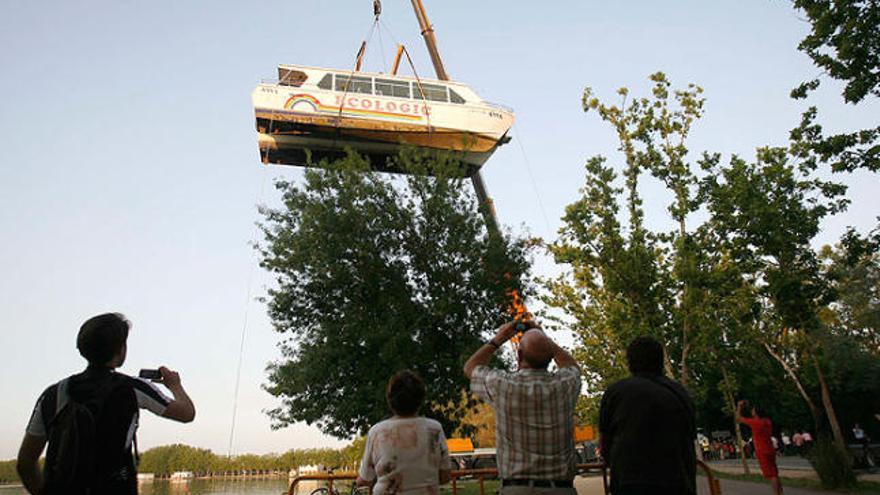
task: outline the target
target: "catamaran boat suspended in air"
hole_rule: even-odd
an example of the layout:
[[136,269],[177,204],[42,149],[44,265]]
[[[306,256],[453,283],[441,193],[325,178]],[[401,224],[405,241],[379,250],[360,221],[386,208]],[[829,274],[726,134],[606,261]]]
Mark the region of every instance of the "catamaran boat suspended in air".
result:
[[260,154],[264,163],[299,165],[307,165],[309,153],[313,161],[343,156],[347,147],[370,158],[373,168],[386,171],[387,159],[406,145],[432,150],[454,151],[475,172],[492,154],[498,146],[509,141],[507,134],[514,121],[513,110],[483,100],[466,85],[458,82],[433,80],[377,73],[328,69],[291,65],[278,65],[278,82],[262,82],[251,94],[255,110]]

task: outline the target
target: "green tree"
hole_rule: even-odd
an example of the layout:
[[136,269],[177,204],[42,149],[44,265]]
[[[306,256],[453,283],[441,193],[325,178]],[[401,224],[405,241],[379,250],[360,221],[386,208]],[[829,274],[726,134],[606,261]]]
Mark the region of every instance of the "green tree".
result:
[[[656,258],[659,269],[668,268],[665,277],[671,297],[676,303],[667,310],[674,312],[674,333],[665,336],[676,351],[677,377],[686,386],[691,379],[690,356],[701,316],[695,309],[700,303],[701,291],[696,285],[702,276],[698,259],[700,247],[692,229],[689,231],[688,216],[698,208],[698,182],[693,170],[697,167],[689,162],[686,141],[694,122],[703,116],[702,88],[691,83],[685,90],[671,90],[671,84],[665,74],[658,72],[649,77],[654,84],[651,96],[628,100],[628,89],[622,88],[617,92],[623,99],[620,106],[604,104],[593,95],[591,88],[585,90],[582,101],[585,112],[596,111],[600,117],[614,127],[625,159],[625,175],[631,246],[635,251]],[[643,214],[638,189],[639,176],[645,172],[664,183],[672,198],[668,210],[671,219],[678,227],[672,231],[656,233],[647,232],[642,224]]]
[[758,319],[756,338],[785,371],[810,409],[817,427],[820,423],[820,409],[811,397],[810,389],[817,389],[834,445],[820,450],[828,454],[812,459],[823,480],[828,483],[852,483],[842,424],[871,418],[868,411],[877,406],[864,398],[877,396],[877,375],[880,364],[876,352],[876,331],[871,319],[877,286],[877,249],[880,238],[876,231],[864,239],[851,230],[844,236],[838,249],[825,248],[821,256],[812,249],[811,242],[819,232],[821,220],[846,208],[845,188],[837,183],[816,178],[813,165],[792,159],[799,143],[795,143],[792,149],[776,148],[759,149],[756,163],[750,163],[735,157],[728,166],[718,167],[717,156],[706,160],[707,175],[703,184],[713,225],[729,242],[730,249],[757,289],[762,310]]
[[[880,96],[880,3],[875,0],[794,0],[794,5],[807,16],[812,31],[798,45],[828,77],[845,82],[843,97],[847,103],[856,104],[871,96]],[[812,105],[803,115],[800,125],[791,131],[792,139],[800,144],[796,155],[814,168],[820,163],[828,164],[834,172],[851,171],[861,168],[871,171],[880,171],[880,126],[847,133],[826,135],[818,119],[818,109]],[[820,85],[819,78],[803,83],[792,92],[792,98],[803,99]]]
[[464,359],[478,346],[485,333],[502,322],[510,288],[522,289],[528,263],[525,243],[488,234],[478,208],[462,178],[461,165],[451,157],[428,158],[411,151],[400,155],[395,166],[412,173],[404,178],[369,172],[369,164],[357,155],[306,172],[303,184],[279,181],[284,207],[276,209],[263,208],[265,241],[260,247],[263,267],[276,275],[277,286],[269,291],[268,307],[275,329],[287,338],[280,344],[282,359],[270,365],[268,391],[283,401],[281,406],[269,412],[277,428],[300,420],[317,425],[324,432],[342,438],[365,433],[370,426],[388,416],[383,390],[390,375],[404,368],[415,369],[425,380],[429,390],[424,414],[439,420],[447,431],[454,431],[474,401],[458,406],[469,385],[460,370]]
[[865,236],[860,236],[853,228],[847,231],[835,247],[825,246],[821,252],[826,278],[836,297],[822,315],[829,332],[823,347],[829,350],[829,380],[835,393],[835,403],[840,404],[841,421],[848,425],[859,421],[874,438],[880,434],[873,416],[880,408],[880,315],[880,226]]
[[16,468],[16,460],[10,460],[6,461],[0,461],[0,484],[13,483],[19,481],[19,477]]
[[[688,160],[686,141],[694,122],[702,116],[702,89],[692,84],[682,90],[673,90],[664,73],[654,73],[650,78],[654,85],[650,97],[630,98],[627,88],[619,89],[621,104],[604,104],[587,87],[582,102],[585,112],[595,112],[615,130],[623,160],[620,175],[600,157],[590,158],[585,167],[586,176],[579,200],[567,206],[559,239],[548,247],[557,262],[571,270],[546,282],[545,304],[564,313],[554,321],[575,331],[579,340],[574,354],[580,360],[588,386],[588,398],[580,409],[583,419],[594,419],[598,392],[626,374],[624,350],[630,340],[639,335],[654,335],[667,346],[666,373],[690,387],[692,395],[703,395],[706,387],[691,365],[704,362],[714,343],[704,335],[709,315],[698,309],[709,302],[708,293],[717,260],[710,256],[713,240],[701,226],[688,221],[699,207],[698,166]],[[673,230],[654,232],[645,227],[640,181],[644,175],[650,175],[664,184],[671,198],[667,209]]]
[[875,0],[794,0],[794,6],[806,14],[812,31],[801,41],[798,48],[809,56],[817,66],[823,69],[828,76],[846,82],[843,97],[847,103],[858,103],[869,95],[880,96],[880,22],[880,3]]
[[[821,220],[845,208],[844,187],[836,183],[811,178],[810,169],[793,164],[786,148],[764,148],[758,150],[757,162],[753,164],[734,156],[727,167],[719,167],[717,157],[705,160],[704,165],[709,173],[703,181],[713,225],[725,237],[731,240],[732,252],[740,264],[749,270],[773,312],[762,327],[763,340],[768,350],[777,357],[787,353],[805,367],[812,368],[818,378],[823,405],[836,442],[843,448],[843,438],[820,360],[821,349],[817,347],[825,330],[820,318],[821,309],[831,301],[827,285],[821,274],[821,265],[809,242],[818,234]],[[780,342],[786,346],[774,353],[770,342]],[[792,369],[796,368],[780,357],[780,363]],[[814,408],[808,396],[804,392],[805,400]],[[790,373],[796,381],[796,371]]]
[[821,257],[825,264],[825,275],[836,296],[828,314],[829,324],[840,334],[851,338],[859,348],[868,353],[880,357],[880,226],[863,238],[853,229],[849,229],[836,247],[825,246],[822,250]]
[[548,290],[543,300],[548,307],[562,309],[563,317],[548,316],[552,321],[575,332],[577,339],[573,354],[580,363],[590,398],[583,415],[595,421],[598,403],[595,394],[626,375],[625,347],[630,340],[638,335],[651,334],[663,339],[673,331],[670,313],[671,300],[662,272],[659,250],[652,237],[648,237],[641,224],[642,215],[636,190],[630,192],[630,228],[626,232],[619,220],[619,197],[624,190],[614,187],[617,176],[611,167],[605,166],[603,157],[595,157],[586,164],[586,181],[581,198],[566,208],[560,239],[548,247],[556,262],[569,266],[570,271],[552,280],[544,281]]
[[[246,454],[231,457],[215,455],[212,451],[181,444],[177,444],[155,447],[142,453],[138,471],[153,473],[159,475],[168,475],[177,471],[191,471],[198,474],[220,473],[235,471],[272,470],[285,471],[305,465],[320,465],[335,469],[344,468],[351,469],[356,467],[362,457],[365,443],[365,437],[358,437],[348,445],[340,449],[323,448],[319,449],[294,449],[282,454],[266,454],[262,455]],[[8,461],[10,467],[14,472],[14,461]],[[0,463],[0,475],[3,471],[4,463]]]
[[[736,399],[744,396],[766,404],[780,424],[788,429],[806,424],[804,410],[794,406],[799,393],[818,423],[823,409],[839,444],[843,438],[834,408],[840,376],[848,376],[850,370],[833,371],[833,349],[822,315],[837,297],[822,272],[822,264],[810,244],[818,232],[821,220],[847,207],[842,185],[814,178],[816,163],[799,156],[801,141],[788,148],[759,149],[755,163],[735,157],[722,166],[720,155],[706,154],[694,164],[689,161],[685,141],[692,124],[701,116],[703,103],[697,86],[674,92],[663,74],[654,74],[652,96],[628,101],[628,91],[621,88],[622,105],[605,105],[586,90],[584,109],[596,112],[616,130],[623,160],[621,177],[600,156],[588,160],[581,198],[567,207],[559,239],[548,247],[556,260],[570,270],[546,283],[545,301],[557,323],[574,329],[579,340],[575,353],[585,371],[589,397],[580,409],[587,418],[595,414],[596,394],[625,374],[623,351],[627,342],[636,335],[651,334],[665,342],[668,350],[667,374],[687,383],[702,422],[714,428],[739,428],[731,422]],[[670,193],[669,218],[678,228],[654,233],[644,226],[639,180],[646,173],[661,181]],[[696,223],[688,216],[704,207],[708,220]],[[821,397],[822,410],[811,395],[816,389]],[[796,387],[779,388],[787,376]]]
[[210,450],[197,448],[181,444],[155,447],[142,453],[138,471],[159,474],[168,474],[178,471],[192,471],[198,473],[204,473],[211,472],[216,456]]

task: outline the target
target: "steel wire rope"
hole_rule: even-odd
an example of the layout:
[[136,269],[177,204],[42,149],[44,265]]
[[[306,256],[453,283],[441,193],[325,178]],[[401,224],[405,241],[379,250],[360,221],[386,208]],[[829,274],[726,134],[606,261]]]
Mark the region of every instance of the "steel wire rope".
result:
[[[540,208],[548,231],[552,231],[543,201],[533,175],[528,157],[522,144],[522,137],[515,122],[512,127],[516,136],[518,144],[522,153],[528,174],[537,198],[538,202]],[[606,269],[610,274],[625,279],[629,279],[624,274],[613,268],[607,267]],[[601,249],[593,243],[586,242],[587,246],[597,254],[601,253]],[[599,276],[604,278],[600,272]]]
[[[354,75],[358,70],[358,59],[356,58],[354,67],[350,70],[343,88],[343,93],[339,105],[335,126],[336,132],[333,139],[334,149],[340,133],[339,129],[345,105],[345,101],[348,91],[352,84],[352,79]],[[366,47],[370,42],[374,33],[375,32],[380,21],[377,14],[363,43],[364,55],[366,54]],[[334,73],[334,83],[333,87],[335,91],[336,84],[335,80],[338,75]]]
[[549,221],[544,203],[531,168],[530,162],[524,147],[521,133],[519,131],[518,126],[514,122],[513,128],[517,143],[523,157],[523,160],[534,192],[545,223],[548,233],[552,232],[552,228]]
[[[249,319],[249,313],[252,300],[252,289],[254,274],[256,268],[256,264],[251,264],[247,282],[246,297],[238,360],[233,398],[233,404],[230,431],[227,453],[227,457],[231,458],[236,424],[237,406],[239,396],[240,382],[247,328]],[[266,181],[268,175],[268,171],[263,173],[257,204],[262,204],[265,192]],[[260,229],[259,225],[255,225],[251,245],[256,244],[258,235]]]
[[431,142],[433,137],[430,117],[430,113],[422,83],[414,64],[406,47],[404,45],[403,51],[412,70],[415,77],[417,86],[421,95],[424,107],[429,137],[429,145]]
[[421,79],[417,71],[405,44],[399,42],[393,32],[386,23],[377,17],[376,21],[380,24],[380,28],[384,27],[391,37],[394,44],[403,46],[403,53],[406,55],[407,61],[413,72],[420,93],[422,97],[422,101],[425,106],[426,117],[430,144],[433,134],[430,119],[430,115],[422,86]]
[[378,15],[376,24],[378,27],[377,31],[380,54],[382,62],[383,72],[388,73],[387,62],[385,57],[384,46],[384,42],[382,38],[381,25],[378,24]]

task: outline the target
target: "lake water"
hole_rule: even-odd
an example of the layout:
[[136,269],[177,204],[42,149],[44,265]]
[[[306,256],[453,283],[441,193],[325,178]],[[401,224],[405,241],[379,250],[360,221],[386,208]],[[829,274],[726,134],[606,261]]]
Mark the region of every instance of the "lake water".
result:
[[[288,484],[287,479],[263,480],[195,480],[185,483],[173,483],[166,481],[157,481],[140,485],[139,495],[279,495],[287,492]],[[27,493],[22,487],[0,487],[0,495],[22,495]],[[303,494],[308,495],[307,491]]]
[[287,479],[263,480],[194,480],[184,483],[173,483],[166,481],[157,481],[140,485],[139,495],[279,495],[287,492],[288,484]]

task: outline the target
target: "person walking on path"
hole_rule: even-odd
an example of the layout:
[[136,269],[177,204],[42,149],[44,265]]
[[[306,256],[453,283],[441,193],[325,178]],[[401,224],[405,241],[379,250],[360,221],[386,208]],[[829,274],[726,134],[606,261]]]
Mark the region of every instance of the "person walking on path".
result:
[[602,397],[599,416],[599,430],[602,455],[611,472],[611,494],[616,495],[696,495],[696,459],[694,445],[696,430],[693,403],[684,387],[663,375],[664,352],[662,344],[651,337],[643,336],[635,339],[628,346],[626,355],[631,376],[609,386]]
[[804,444],[803,435],[800,430],[797,430],[792,437],[792,441],[794,445],[796,455],[803,455],[803,448]]
[[791,438],[786,431],[781,433],[782,447],[782,455],[789,455],[791,450]]
[[865,446],[869,443],[869,439],[865,432],[861,427],[859,423],[855,423],[852,429],[853,436],[857,444]]
[[771,420],[760,406],[753,405],[751,409],[751,417],[744,416],[744,410],[746,406],[746,401],[740,400],[737,405],[735,420],[749,427],[752,431],[756,457],[759,463],[764,478],[769,480],[776,495],[781,495],[783,491],[776,462],[776,451],[772,442],[772,432],[773,426]]
[[[573,434],[574,426],[574,409],[580,394],[581,375],[574,358],[542,332],[533,320],[522,322],[528,330],[521,337],[517,354],[519,370],[512,372],[487,367],[492,356],[500,347],[517,333],[517,321],[511,321],[499,327],[494,337],[482,345],[464,364],[464,374],[470,378],[473,394],[490,405],[494,410],[496,417],[496,450],[499,475],[502,481],[501,495],[577,495],[572,483],[576,473],[576,457]],[[554,373],[547,370],[551,361],[555,361],[557,369]]]
[[437,421],[418,415],[426,394],[424,381],[412,371],[406,370],[397,373],[389,380],[386,390],[386,400],[393,417],[375,424],[369,431],[357,481],[359,486],[373,486],[372,494],[381,495],[409,492],[431,495],[439,494],[439,486],[450,481],[451,463],[446,440],[442,427]]
[[[25,489],[33,495],[124,495],[137,494],[136,461],[132,451],[136,444],[135,436],[138,423],[139,408],[147,409],[157,415],[181,422],[191,422],[195,415],[194,405],[183,388],[178,373],[164,367],[159,368],[162,380],[156,380],[171,391],[173,399],[169,398],[150,382],[113,371],[124,363],[127,351],[127,339],[130,328],[130,322],[120,313],[107,313],[90,318],[80,328],[77,338],[77,349],[88,362],[88,368],[47,388],[37,400],[18,454],[17,469]],[[48,449],[42,472],[37,462],[48,442]]]

